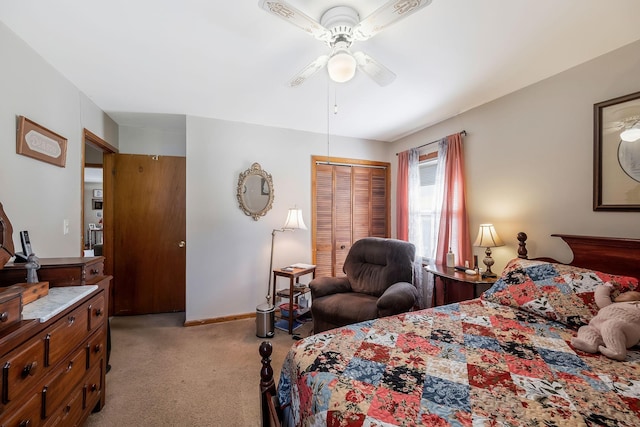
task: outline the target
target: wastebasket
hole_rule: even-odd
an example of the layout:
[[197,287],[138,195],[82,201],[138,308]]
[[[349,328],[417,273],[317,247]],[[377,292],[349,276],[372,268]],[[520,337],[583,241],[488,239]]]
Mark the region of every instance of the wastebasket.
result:
[[270,338],[274,336],[274,327],[275,311],[275,307],[267,303],[259,305],[256,309],[256,335],[261,338]]

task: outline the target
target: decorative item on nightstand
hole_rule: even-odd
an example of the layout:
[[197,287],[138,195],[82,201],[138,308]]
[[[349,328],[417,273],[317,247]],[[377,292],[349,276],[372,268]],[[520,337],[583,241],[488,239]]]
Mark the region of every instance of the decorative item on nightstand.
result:
[[273,336],[273,317],[275,298],[274,294],[272,302],[271,288],[271,282],[273,263],[274,244],[276,232],[293,231],[299,229],[308,230],[303,220],[301,209],[295,207],[289,209],[287,218],[283,227],[279,229],[273,229],[272,234],[271,250],[268,285],[268,292],[266,296],[266,303],[257,307],[257,336],[265,338],[269,338]]
[[484,247],[487,249],[485,251],[486,257],[482,260],[486,267],[486,271],[482,275],[482,277],[497,277],[497,275],[491,271],[491,266],[495,263],[491,255],[491,247],[497,247],[505,245],[497,234],[493,224],[481,224],[477,238],[473,246]]

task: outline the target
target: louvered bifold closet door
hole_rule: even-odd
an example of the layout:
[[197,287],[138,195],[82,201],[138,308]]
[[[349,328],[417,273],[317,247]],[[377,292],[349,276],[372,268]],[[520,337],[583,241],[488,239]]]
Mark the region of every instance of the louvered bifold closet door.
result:
[[387,171],[381,168],[361,167],[353,167],[352,173],[353,177],[353,226],[352,243],[364,237],[387,237],[388,224],[387,203]]
[[334,241],[335,259],[333,271],[335,277],[340,277],[345,276],[343,269],[344,262],[352,244],[352,167],[348,166],[334,166]]
[[387,169],[374,168],[376,169],[369,169],[371,174],[371,205],[370,236],[379,237],[389,237],[390,224],[389,211],[389,202],[390,196],[388,193],[390,184],[387,179]]
[[316,276],[320,277],[329,276],[333,276],[333,170],[333,166],[319,163],[316,167],[315,181],[313,191],[315,205],[313,224],[315,233],[315,254]]
[[[313,225],[313,241],[314,257],[313,261],[316,265],[316,276],[344,276],[343,265],[353,242],[367,236],[389,237],[389,165],[386,163],[359,161],[360,165],[356,164],[336,164],[316,163],[314,158],[314,168],[312,188],[313,207],[312,211]],[[364,162],[371,166],[361,166]],[[339,159],[343,162],[348,159]]]
[[320,164],[316,166],[315,187],[314,191],[315,197],[315,254],[316,276],[344,276],[343,268],[344,262],[352,243],[352,168],[348,166],[341,166]]

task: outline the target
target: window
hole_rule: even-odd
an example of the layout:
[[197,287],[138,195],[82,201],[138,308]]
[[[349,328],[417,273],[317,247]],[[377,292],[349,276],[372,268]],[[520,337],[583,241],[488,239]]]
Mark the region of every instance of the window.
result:
[[437,223],[436,216],[436,173],[438,161],[432,158],[420,162],[419,166],[420,182],[420,200],[419,204],[420,218],[420,225],[422,234],[421,245],[417,248],[418,255],[422,256],[425,261],[430,261],[434,256],[436,247],[437,231],[435,228]]

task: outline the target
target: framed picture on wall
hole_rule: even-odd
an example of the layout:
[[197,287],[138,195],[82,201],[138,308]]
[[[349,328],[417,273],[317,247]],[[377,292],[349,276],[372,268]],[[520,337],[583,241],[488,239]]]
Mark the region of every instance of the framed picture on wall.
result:
[[93,192],[93,197],[98,198],[102,198],[103,196],[103,190],[101,189],[94,189]]
[[92,209],[95,210],[102,210],[103,208],[103,200],[99,199],[92,199]]
[[640,92],[630,94],[594,104],[594,178],[593,211],[640,211]]
[[18,121],[18,130],[16,146],[16,153],[26,156],[64,168],[66,163],[67,145],[67,139],[44,127],[23,116],[19,116]]

